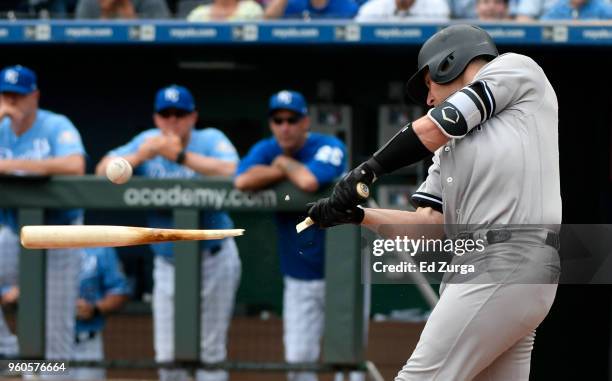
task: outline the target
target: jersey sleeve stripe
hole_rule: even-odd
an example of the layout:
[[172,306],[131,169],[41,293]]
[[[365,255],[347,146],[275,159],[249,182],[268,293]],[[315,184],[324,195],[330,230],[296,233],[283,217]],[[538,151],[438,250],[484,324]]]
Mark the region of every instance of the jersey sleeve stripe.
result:
[[486,93],[491,106],[490,109],[489,118],[496,114],[495,113],[496,106],[495,99],[492,92],[486,82],[482,81],[478,82],[483,84],[483,87]]
[[490,119],[493,115],[493,106],[491,94],[486,92],[486,84],[482,81],[478,81],[465,88],[470,90],[477,95],[479,100],[482,101],[483,106],[485,111],[485,118],[482,119],[481,123],[488,119]]
[[465,93],[474,103],[477,107],[481,117],[480,122],[484,121],[486,119],[487,115],[485,110],[485,105],[482,99],[475,91],[468,87],[463,89],[462,88],[461,92]]
[[434,195],[422,192],[417,192],[412,195],[410,199],[412,203],[415,207],[430,207],[433,209],[442,213],[443,210],[442,207],[443,206],[442,199]]
[[433,202],[437,203],[441,205],[443,203],[441,198],[434,195],[422,192],[417,192],[412,195],[412,198],[427,200]]

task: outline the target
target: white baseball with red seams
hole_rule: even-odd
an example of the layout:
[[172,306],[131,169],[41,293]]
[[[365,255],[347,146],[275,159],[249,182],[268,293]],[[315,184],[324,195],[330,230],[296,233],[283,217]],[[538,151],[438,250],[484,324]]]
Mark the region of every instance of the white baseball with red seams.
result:
[[112,182],[116,184],[123,184],[130,180],[133,172],[132,168],[129,162],[125,159],[121,157],[112,158],[106,168],[106,177]]

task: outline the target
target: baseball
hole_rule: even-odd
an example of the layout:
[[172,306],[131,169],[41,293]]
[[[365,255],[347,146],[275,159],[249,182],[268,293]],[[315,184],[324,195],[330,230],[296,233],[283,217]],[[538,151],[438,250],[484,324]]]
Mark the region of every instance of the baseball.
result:
[[128,161],[121,157],[117,157],[112,159],[109,163],[106,168],[106,175],[108,179],[112,182],[116,184],[123,184],[127,182],[131,178],[132,174],[132,168]]

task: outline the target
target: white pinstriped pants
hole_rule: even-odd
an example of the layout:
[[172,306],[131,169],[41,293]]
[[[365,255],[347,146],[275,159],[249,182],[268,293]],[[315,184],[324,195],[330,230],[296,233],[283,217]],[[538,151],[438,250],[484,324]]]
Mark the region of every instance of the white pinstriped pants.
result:
[[[287,276],[284,276],[283,313],[285,361],[289,363],[317,362],[320,354],[320,341],[323,333],[324,323],[325,293],[325,280],[301,280]],[[288,372],[288,381],[317,381],[317,375],[312,372]]]
[[[325,293],[325,280],[302,280],[285,276],[284,281],[283,306],[283,314],[285,357],[286,363],[318,362],[320,354],[320,344],[323,333],[324,325]],[[287,376],[288,381],[317,381],[317,375],[313,372],[289,372]],[[364,381],[365,375],[361,372],[349,372],[348,379],[352,381]],[[345,379],[341,372],[334,375],[334,381],[341,381]],[[366,309],[369,311],[369,304]]]
[[[78,278],[81,260],[81,251],[77,249],[55,249],[46,251],[47,260],[46,291],[46,337],[45,358],[50,359],[70,359],[73,353],[74,339],[76,302],[78,291]],[[0,285],[16,285],[18,280],[19,254],[19,241],[17,235],[11,230],[5,227],[0,227]],[[3,317],[0,312],[0,354],[13,355],[18,352],[16,337],[10,332]]]
[[[85,340],[75,344],[75,349],[73,357],[74,360],[87,361],[100,361],[104,359],[104,349],[102,332],[98,332],[96,336],[91,339]],[[91,380],[100,381],[106,379],[106,370],[103,368],[96,368],[77,367],[70,369],[70,379],[75,380]]]
[[[201,320],[202,333],[201,338],[201,360],[212,363],[226,360],[226,350],[227,334],[233,311],[235,296],[240,281],[241,265],[236,245],[233,238],[223,239],[221,250],[215,256],[210,256],[206,252],[202,254],[202,278],[201,297],[203,298]],[[155,258],[154,277],[153,311],[154,319],[154,344],[157,362],[174,361],[174,265],[159,256]],[[159,374],[161,381],[181,381],[189,379],[186,370],[170,370],[160,369]],[[228,379],[227,371],[206,371],[198,370],[197,375],[197,381],[224,381]]]

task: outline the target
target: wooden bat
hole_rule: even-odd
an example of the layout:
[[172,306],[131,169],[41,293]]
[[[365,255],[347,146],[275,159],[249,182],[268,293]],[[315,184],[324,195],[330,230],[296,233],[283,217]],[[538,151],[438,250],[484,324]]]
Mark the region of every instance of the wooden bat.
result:
[[[360,197],[362,197],[365,201],[369,196],[369,187],[364,183],[359,182],[356,186],[356,191]],[[296,225],[296,230],[298,234],[314,224],[315,223],[310,217],[306,217],[304,220]]]
[[124,226],[86,225],[51,225],[47,226],[24,226],[21,230],[21,243],[25,248],[32,249],[81,248],[90,247],[115,247],[147,244],[160,242],[186,240],[210,240],[243,235],[244,229],[197,230],[193,229],[162,229]]

